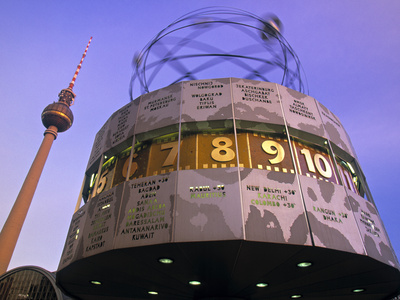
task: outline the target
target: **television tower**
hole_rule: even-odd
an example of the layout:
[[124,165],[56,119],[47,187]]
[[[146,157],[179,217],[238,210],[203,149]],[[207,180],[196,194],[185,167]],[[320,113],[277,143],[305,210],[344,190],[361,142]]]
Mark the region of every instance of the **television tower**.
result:
[[56,139],[58,132],[63,132],[67,130],[72,126],[73,120],[73,115],[70,106],[74,103],[75,95],[73,91],[74,84],[92,39],[91,36],[80,62],[70,83],[68,88],[60,90],[58,102],[54,102],[46,107],[43,111],[41,116],[43,125],[47,128],[44,133],[44,138],[20,191],[0,234],[0,275],[6,272],[8,267],[24,222],[39,180],[50,150],[53,142]]

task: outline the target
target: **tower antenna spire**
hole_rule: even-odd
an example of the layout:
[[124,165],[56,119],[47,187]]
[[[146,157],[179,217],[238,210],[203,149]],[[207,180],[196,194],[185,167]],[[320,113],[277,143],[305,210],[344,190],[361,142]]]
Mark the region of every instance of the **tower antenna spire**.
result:
[[[82,65],[82,63],[86,55],[88,49],[90,45],[92,38],[91,36],[90,39],[85,50],[83,54],[80,62],[78,66],[72,79],[72,80],[69,85],[68,88],[69,89],[72,91],[73,87],[74,87],[75,81],[80,70]],[[72,102],[71,106],[73,104]]]

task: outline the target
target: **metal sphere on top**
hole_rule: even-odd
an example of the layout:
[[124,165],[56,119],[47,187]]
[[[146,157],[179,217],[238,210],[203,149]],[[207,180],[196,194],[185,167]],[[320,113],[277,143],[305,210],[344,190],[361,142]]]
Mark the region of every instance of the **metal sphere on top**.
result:
[[73,120],[73,115],[71,110],[69,107],[73,102],[75,95],[70,89],[63,89],[59,94],[59,101],[51,104],[46,107],[43,111],[41,116],[43,125],[47,128],[51,126],[55,126],[58,130],[58,132],[63,132],[67,130],[72,126]]
[[293,49],[282,35],[282,22],[274,15],[269,15],[263,18],[243,10],[224,7],[209,7],[193,11],[180,17],[162,30],[144,47],[142,51],[134,56],[133,63],[133,73],[130,87],[131,101],[139,95],[185,80],[193,80],[211,78],[235,77],[274,82],[278,83],[303,93],[309,93],[303,82],[304,76],[299,59]]

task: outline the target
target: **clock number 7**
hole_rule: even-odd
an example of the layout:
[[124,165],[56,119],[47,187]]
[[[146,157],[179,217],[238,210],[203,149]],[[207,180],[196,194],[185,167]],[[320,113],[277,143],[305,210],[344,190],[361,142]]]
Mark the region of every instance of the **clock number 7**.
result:
[[172,142],[164,144],[161,145],[161,150],[164,150],[171,149],[162,166],[163,167],[169,166],[173,165],[178,153],[179,144],[178,141],[173,141],[175,142]]

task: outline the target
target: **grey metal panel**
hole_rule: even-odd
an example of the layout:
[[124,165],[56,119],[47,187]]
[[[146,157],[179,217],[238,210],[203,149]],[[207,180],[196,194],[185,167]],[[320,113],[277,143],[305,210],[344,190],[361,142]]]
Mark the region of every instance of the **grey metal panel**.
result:
[[115,248],[135,247],[140,246],[171,242],[175,187],[176,176],[176,172],[171,172],[170,174],[151,176],[145,178],[137,179],[124,183],[125,187],[120,216],[117,227],[115,243]]
[[136,100],[129,103],[114,113],[110,118],[110,123],[107,132],[105,136],[105,145],[104,152],[124,141],[129,137],[133,136],[134,130],[140,98],[136,99]]
[[234,104],[235,119],[239,119],[258,122],[284,125],[283,116],[276,83],[258,81],[245,79],[232,78],[232,93]]
[[243,239],[242,217],[239,184],[238,168],[223,168],[219,169],[182,170],[178,172],[177,200],[175,224],[175,242],[223,240],[239,239]]
[[240,173],[242,184],[243,206],[243,211],[245,222],[246,240],[307,245],[311,245],[310,233],[307,224],[299,187],[296,179],[295,174],[285,173],[254,169],[248,169],[242,168]]
[[316,246],[356,253],[361,254],[365,254],[362,241],[352,211],[350,204],[347,198],[346,193],[343,187],[329,182],[299,175],[301,188],[303,194],[314,242]]
[[278,89],[281,99],[284,112],[288,126],[297,129],[302,130],[314,134],[318,136],[322,136],[326,137],[325,133],[319,113],[314,98],[306,95],[299,92],[277,84]]
[[347,135],[347,140],[350,141],[351,152],[353,153],[353,157],[358,161],[358,159],[357,154],[353,145],[351,142],[351,140],[349,134],[348,135],[347,131],[345,131],[346,137]]
[[376,208],[373,204],[351,191],[348,191],[349,195],[349,199],[359,228],[361,232],[364,243],[368,256],[372,257],[389,265],[399,268],[399,264],[396,258],[383,225]]
[[221,79],[212,79],[183,82],[182,95],[182,122],[190,122],[232,119],[232,106],[230,84],[230,78],[223,78]]
[[107,131],[110,123],[110,119],[107,120],[107,121],[98,132],[96,135],[91,152],[86,170],[90,168],[95,161],[102,155],[104,149],[106,134]]
[[179,83],[142,95],[141,97],[141,101],[138,114],[135,132],[135,134],[149,131],[179,123],[181,94],[181,84]]
[[81,256],[83,257],[87,257],[113,249],[115,226],[117,221],[122,195],[123,185],[121,184],[93,198],[86,204],[87,208],[87,218],[85,224],[83,240],[83,244]]
[[61,256],[60,262],[58,268],[58,269],[62,269],[77,259],[77,254],[78,252],[82,253],[82,250],[78,251],[79,248],[82,249],[83,237],[85,221],[86,221],[88,205],[84,205],[73,215],[68,232],[63,252]]
[[317,101],[319,109],[324,126],[326,132],[330,140],[346,152],[350,154],[354,157],[355,155],[351,142],[349,138],[338,117],[323,105]]

